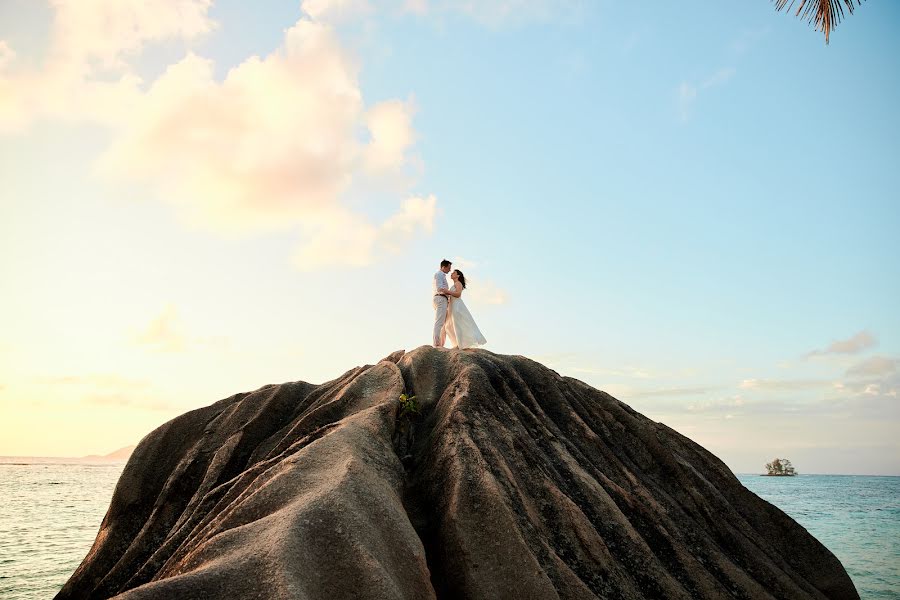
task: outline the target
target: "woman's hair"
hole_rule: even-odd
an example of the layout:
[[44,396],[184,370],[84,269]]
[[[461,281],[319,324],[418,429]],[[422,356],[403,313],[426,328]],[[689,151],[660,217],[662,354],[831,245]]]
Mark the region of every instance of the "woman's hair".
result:
[[455,272],[458,276],[458,280],[461,284],[464,290],[466,288],[466,284],[465,277],[462,272],[458,269],[456,269]]

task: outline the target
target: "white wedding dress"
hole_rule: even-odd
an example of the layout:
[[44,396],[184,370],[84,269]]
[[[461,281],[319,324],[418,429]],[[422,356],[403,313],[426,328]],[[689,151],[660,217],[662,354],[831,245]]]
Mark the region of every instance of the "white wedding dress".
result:
[[[445,326],[446,336],[455,348],[463,349],[486,344],[486,340],[480,331],[461,297],[449,297],[450,303]],[[456,292],[456,283],[449,289]]]

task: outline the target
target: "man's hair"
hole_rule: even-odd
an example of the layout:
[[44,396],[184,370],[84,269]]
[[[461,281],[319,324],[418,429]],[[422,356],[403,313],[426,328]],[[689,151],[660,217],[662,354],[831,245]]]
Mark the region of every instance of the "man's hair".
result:
[[452,263],[449,261],[445,259],[441,261],[440,266],[442,268],[451,266]]

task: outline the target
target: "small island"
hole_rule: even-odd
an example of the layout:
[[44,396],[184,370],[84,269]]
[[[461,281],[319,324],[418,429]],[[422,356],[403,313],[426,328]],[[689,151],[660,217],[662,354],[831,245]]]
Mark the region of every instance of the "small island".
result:
[[766,476],[793,476],[797,474],[789,459],[776,458],[771,462],[766,464],[765,467],[767,471]]

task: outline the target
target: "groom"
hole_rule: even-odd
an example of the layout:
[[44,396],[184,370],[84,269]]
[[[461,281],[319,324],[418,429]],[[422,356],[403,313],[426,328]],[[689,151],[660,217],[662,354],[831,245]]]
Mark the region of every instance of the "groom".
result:
[[436,347],[443,347],[445,342],[444,335],[444,326],[447,314],[448,300],[447,295],[449,287],[447,281],[446,274],[450,272],[452,263],[445,259],[440,262],[440,269],[434,274],[433,281],[433,306],[435,310],[435,318],[433,334],[433,345]]

